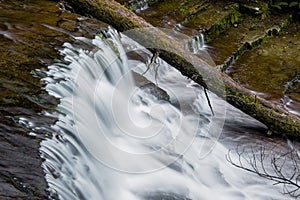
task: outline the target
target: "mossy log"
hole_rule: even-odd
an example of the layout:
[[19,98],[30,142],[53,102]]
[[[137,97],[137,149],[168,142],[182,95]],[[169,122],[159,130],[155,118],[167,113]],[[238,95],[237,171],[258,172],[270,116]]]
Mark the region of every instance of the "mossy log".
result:
[[227,75],[216,70],[211,67],[204,61],[198,57],[186,51],[182,44],[168,36],[167,34],[157,29],[115,1],[109,0],[67,0],[73,7],[75,11],[86,15],[90,15],[98,19],[111,25],[119,31],[126,34],[151,50],[157,49],[159,44],[159,54],[161,58],[180,71],[185,76],[190,78],[199,84],[213,92],[235,107],[266,125],[270,131],[298,138],[300,138],[300,118],[290,113],[276,105],[257,96],[236,82]]

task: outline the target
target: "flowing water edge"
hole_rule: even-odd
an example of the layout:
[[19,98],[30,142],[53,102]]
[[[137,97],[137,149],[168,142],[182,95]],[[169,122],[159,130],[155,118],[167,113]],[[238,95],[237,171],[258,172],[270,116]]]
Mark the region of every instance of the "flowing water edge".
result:
[[[46,90],[52,95],[60,99],[57,116],[58,120],[52,127],[54,137],[42,140],[40,150],[44,161],[43,166],[49,186],[50,198],[69,199],[174,199],[264,199],[287,199],[281,192],[281,186],[235,167],[228,163],[225,157],[229,150],[228,143],[235,144],[239,143],[238,138],[233,137],[219,140],[226,117],[233,115],[232,121],[238,120],[238,114],[222,100],[209,93],[216,115],[212,116],[201,87],[184,77],[172,67],[160,59],[156,61],[157,68],[153,67],[144,76],[167,92],[169,96],[169,101],[160,99],[154,96],[152,90],[147,87],[137,87],[134,81],[132,71],[142,74],[146,71],[147,66],[141,59],[149,60],[151,53],[125,36],[110,28],[106,33],[106,40],[98,36],[91,40],[84,38],[76,38],[91,46],[90,50],[82,49],[69,43],[64,43],[64,49],[60,52],[66,57],[62,63],[57,63],[48,67],[48,76],[42,80],[46,83]],[[250,127],[253,123],[257,125],[253,120],[242,117],[241,120]],[[141,57],[135,60],[127,56],[128,52],[134,52]],[[251,136],[254,142],[258,141]]]

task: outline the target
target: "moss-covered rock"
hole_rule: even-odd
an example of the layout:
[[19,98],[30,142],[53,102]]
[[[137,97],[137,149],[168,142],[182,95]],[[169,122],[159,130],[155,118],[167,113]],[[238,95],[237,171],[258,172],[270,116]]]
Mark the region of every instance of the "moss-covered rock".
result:
[[[300,55],[299,43],[300,39],[299,28],[299,24],[293,24],[280,35],[269,39],[267,43],[264,44],[259,48],[248,52],[237,61],[235,62],[230,70],[230,75],[236,80],[250,88],[265,98],[273,101],[280,105],[281,103],[286,84],[295,78],[295,76],[300,74],[300,59],[296,55]],[[298,108],[294,107],[294,109],[300,111],[300,107]],[[294,101],[298,101],[295,98]]]
[[[142,19],[115,2],[113,2],[106,0],[92,2],[85,0],[68,0],[79,9],[107,22],[111,24],[121,31],[127,30],[127,34],[128,34],[143,45],[147,46],[152,51],[160,45],[160,57],[179,70],[184,75],[192,79],[204,87],[222,96],[218,91],[222,91],[221,85],[225,86],[226,91],[228,96],[227,101],[251,116],[261,121],[267,125],[271,131],[276,131],[280,133],[299,137],[300,119],[297,117],[277,107],[273,103],[265,101],[261,98],[257,97],[248,90],[234,81],[225,74],[220,74],[214,70],[213,70],[202,60],[197,57],[190,54],[185,51],[183,46],[163,33],[156,29]],[[130,33],[128,30],[134,28],[142,28],[144,29],[136,29]],[[114,15],[118,12],[118,16]],[[220,84],[222,82],[225,84]]]

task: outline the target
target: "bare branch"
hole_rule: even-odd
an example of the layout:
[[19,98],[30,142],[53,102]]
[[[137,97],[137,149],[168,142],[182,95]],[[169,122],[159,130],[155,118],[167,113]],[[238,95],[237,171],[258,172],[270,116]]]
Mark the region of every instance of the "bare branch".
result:
[[[234,166],[258,175],[269,180],[274,181],[274,185],[283,184],[283,193],[295,198],[300,197],[300,184],[298,184],[300,177],[300,170],[298,164],[300,161],[299,155],[296,149],[292,148],[292,149],[282,153],[275,152],[275,148],[271,148],[271,151],[266,149],[262,144],[259,148],[259,154],[256,153],[253,146],[250,147],[250,151],[246,151],[246,147],[241,149],[239,145],[235,150],[235,153],[238,157],[238,161],[236,162],[231,158],[232,150],[230,150],[226,156],[227,161]],[[270,165],[271,169],[269,169],[266,167]],[[247,167],[244,163],[248,163]]]

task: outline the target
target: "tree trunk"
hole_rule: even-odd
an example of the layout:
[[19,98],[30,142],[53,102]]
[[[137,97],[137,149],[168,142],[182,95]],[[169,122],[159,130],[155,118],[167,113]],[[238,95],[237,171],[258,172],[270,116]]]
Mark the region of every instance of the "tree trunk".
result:
[[98,19],[111,25],[119,31],[124,33],[132,38],[152,51],[159,48],[159,54],[161,58],[180,71],[185,76],[190,78],[207,89],[208,89],[227,101],[227,102],[266,125],[270,131],[298,138],[300,137],[300,118],[288,112],[272,103],[254,95],[251,91],[245,88],[233,80],[227,75],[216,70],[198,57],[192,54],[187,52],[182,44],[171,38],[163,32],[157,29],[115,1],[109,0],[66,0],[78,12],[82,14],[88,14]]

